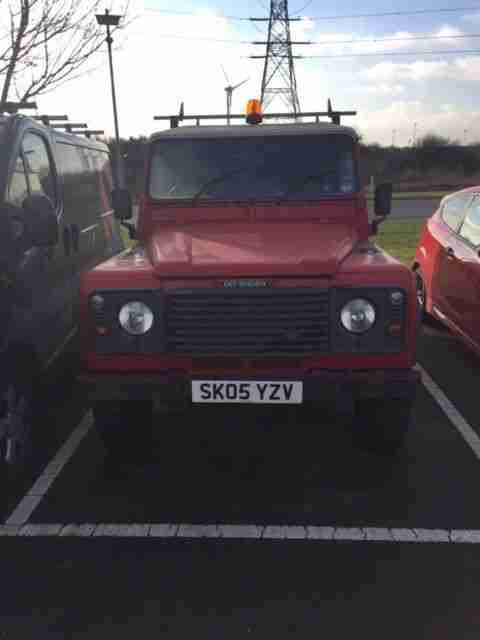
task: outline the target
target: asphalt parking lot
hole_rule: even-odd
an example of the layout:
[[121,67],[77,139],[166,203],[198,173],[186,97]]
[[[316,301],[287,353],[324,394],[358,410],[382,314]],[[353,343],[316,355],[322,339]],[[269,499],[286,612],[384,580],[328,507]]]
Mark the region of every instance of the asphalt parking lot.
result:
[[202,413],[180,410],[156,414],[158,428],[152,457],[145,464],[112,466],[107,461],[79,389],[64,376],[63,398],[57,392],[49,403],[50,432],[55,431],[39,453],[30,478],[12,481],[4,505],[0,544],[0,567],[5,586],[0,604],[1,638],[84,638],[148,636],[220,638],[271,637],[307,638],[326,631],[329,638],[345,638],[353,632],[376,638],[477,638],[480,631],[478,584],[480,577],[480,514],[477,491],[480,478],[479,422],[475,390],[479,362],[446,332],[426,327],[419,345],[418,360],[426,375],[418,390],[415,426],[401,454],[391,462],[354,448],[348,425],[332,415],[293,412],[208,410]]
[[390,219],[409,218],[425,219],[433,215],[440,202],[440,198],[431,198],[399,199],[394,199],[392,205],[392,211],[390,215]]

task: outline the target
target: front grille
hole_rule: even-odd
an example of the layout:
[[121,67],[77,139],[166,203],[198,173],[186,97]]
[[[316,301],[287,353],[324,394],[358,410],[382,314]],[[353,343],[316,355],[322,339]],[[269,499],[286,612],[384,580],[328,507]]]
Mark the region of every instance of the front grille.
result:
[[177,290],[166,295],[166,348],[169,353],[196,355],[300,355],[324,353],[329,352],[329,291],[306,288],[298,289],[240,290],[229,291],[221,290]]

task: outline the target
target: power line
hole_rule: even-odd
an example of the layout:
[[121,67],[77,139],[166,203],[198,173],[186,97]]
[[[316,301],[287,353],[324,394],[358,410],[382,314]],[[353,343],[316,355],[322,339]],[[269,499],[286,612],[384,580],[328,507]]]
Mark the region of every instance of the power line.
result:
[[[149,8],[144,10],[147,12],[150,12],[166,14],[180,16],[198,17],[198,13],[189,12],[185,11],[176,11],[168,9],[163,9]],[[235,16],[227,15],[213,15],[208,18],[219,20],[245,21],[249,21],[251,19],[248,17]]]
[[326,41],[328,40],[318,41],[310,41],[309,44],[319,45],[342,44],[376,43],[391,42],[427,40],[458,39],[476,38],[480,37],[480,34],[462,34],[460,35],[451,35],[447,36],[431,35],[421,35],[405,37],[380,38],[362,39],[336,40]]
[[[338,40],[302,41],[292,42],[292,45],[296,44],[303,45],[319,45],[326,46],[336,44],[355,44],[370,43],[403,42],[425,40],[460,39],[480,38],[480,34],[467,34],[446,36],[428,35],[423,34],[416,36],[384,38],[358,39]],[[226,39],[196,36],[185,36],[173,34],[165,34],[159,33],[154,37],[159,38],[174,39],[234,44],[266,45],[266,41],[256,41],[233,39]],[[139,33],[134,35],[144,36]]]
[[309,19],[314,20],[336,20],[375,17],[387,17],[407,15],[416,15],[431,14],[451,12],[470,11],[476,11],[480,10],[480,6],[476,6],[472,7],[453,7],[445,8],[425,9],[410,11],[375,12],[373,13],[364,13],[345,15],[336,15],[312,17]]
[[[404,37],[382,38],[360,39],[338,40],[304,41],[292,42],[292,44],[307,45],[321,45],[325,46],[333,44],[351,44],[372,43],[397,42],[407,41],[430,40],[476,38],[480,37],[480,34],[461,34],[463,35],[442,36],[428,35],[424,35]],[[265,45],[266,41],[252,41],[251,44],[256,45]]]
[[[480,11],[480,5],[475,6],[423,9],[408,11],[400,11],[380,12],[362,13],[338,15],[306,16],[303,18],[289,18],[292,20],[298,20],[307,19],[313,21],[320,21],[325,20],[332,21],[336,20],[378,17],[393,17],[413,15],[420,15],[475,11]],[[163,9],[149,8],[144,10],[150,12],[181,16],[198,17],[198,13],[183,11],[176,11],[168,9]],[[264,18],[255,18],[243,16],[227,15],[213,15],[210,19],[240,21],[265,20]]]
[[[314,59],[337,58],[343,58],[381,56],[389,57],[390,56],[407,56],[438,55],[466,55],[464,54],[476,55],[480,54],[480,50],[472,49],[468,50],[455,50],[433,51],[400,52],[382,52],[360,53],[334,54],[299,56],[297,56],[303,59]],[[249,56],[253,58],[257,56]]]

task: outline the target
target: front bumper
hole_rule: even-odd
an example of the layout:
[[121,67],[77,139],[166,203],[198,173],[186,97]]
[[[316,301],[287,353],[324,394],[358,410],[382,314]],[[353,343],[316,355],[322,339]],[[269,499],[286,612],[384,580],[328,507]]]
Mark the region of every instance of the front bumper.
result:
[[369,398],[381,400],[400,399],[408,403],[414,400],[417,384],[420,380],[420,373],[414,369],[401,370],[347,371],[320,370],[297,376],[291,374],[263,375],[257,377],[211,375],[194,377],[176,372],[151,375],[147,374],[100,374],[85,372],[79,376],[79,380],[87,393],[91,402],[151,399],[163,405],[187,406],[191,405],[191,379],[228,380],[298,380],[303,382],[304,405],[333,405],[338,413],[351,413],[354,401],[361,398]]

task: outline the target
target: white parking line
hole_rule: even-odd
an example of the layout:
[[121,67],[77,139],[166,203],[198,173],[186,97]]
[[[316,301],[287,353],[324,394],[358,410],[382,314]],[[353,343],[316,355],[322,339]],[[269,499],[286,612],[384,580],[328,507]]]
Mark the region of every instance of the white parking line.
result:
[[468,422],[463,417],[444,393],[422,366],[417,363],[416,367],[421,373],[423,384],[432,396],[451,422],[462,436],[477,458],[480,460],[480,438]]
[[89,411],[81,421],[61,448],[56,455],[47,466],[31,488],[4,523],[8,526],[23,525],[28,522],[29,518],[49,489],[67,462],[71,458],[81,442],[90,429],[93,423],[93,417]]
[[[94,417],[88,412],[12,513],[0,528],[0,536],[27,537],[71,537],[92,538],[111,537],[120,538],[195,539],[270,540],[351,542],[480,544],[480,530],[434,529],[376,527],[347,527],[325,526],[236,524],[138,523],[125,524],[107,523],[32,524],[28,521],[34,511],[92,426]],[[426,371],[417,363],[416,368],[421,372],[423,384],[470,447],[480,461],[480,438]]]
[[480,530],[415,529],[407,528],[335,527],[260,525],[198,524],[147,524],[143,523],[119,524],[46,524],[0,525],[0,536],[23,537],[65,537],[98,539],[102,538],[139,538],[192,540],[221,539],[242,541],[255,540],[262,542],[272,541],[311,542],[330,542],[381,543],[400,544],[404,543],[427,544],[480,544]]

